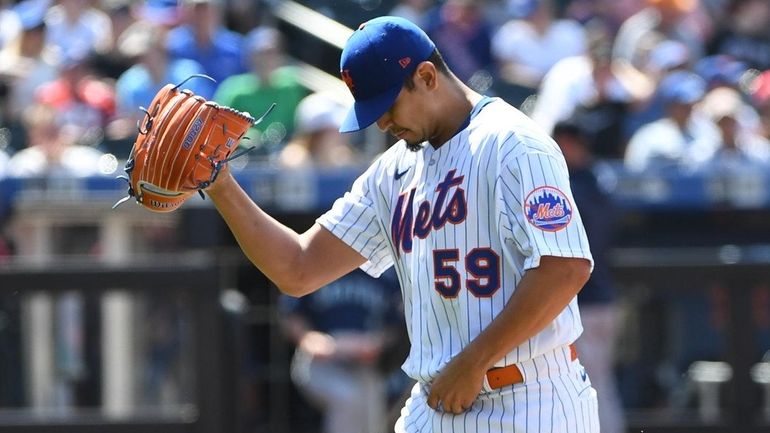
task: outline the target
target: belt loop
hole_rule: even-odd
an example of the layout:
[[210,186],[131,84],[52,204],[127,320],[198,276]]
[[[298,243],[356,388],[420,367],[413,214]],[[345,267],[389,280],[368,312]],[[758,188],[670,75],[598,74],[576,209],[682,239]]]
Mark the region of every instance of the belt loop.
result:
[[483,378],[482,391],[482,392],[487,393],[492,391],[495,389],[490,385],[489,381],[488,376],[486,373]]

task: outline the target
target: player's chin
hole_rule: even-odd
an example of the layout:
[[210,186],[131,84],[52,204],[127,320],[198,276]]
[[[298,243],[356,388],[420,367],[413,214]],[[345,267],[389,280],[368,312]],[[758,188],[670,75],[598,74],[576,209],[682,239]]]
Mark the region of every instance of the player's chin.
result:
[[404,139],[403,140],[407,149],[411,151],[416,152],[422,149],[424,145],[425,141],[424,140],[416,141]]

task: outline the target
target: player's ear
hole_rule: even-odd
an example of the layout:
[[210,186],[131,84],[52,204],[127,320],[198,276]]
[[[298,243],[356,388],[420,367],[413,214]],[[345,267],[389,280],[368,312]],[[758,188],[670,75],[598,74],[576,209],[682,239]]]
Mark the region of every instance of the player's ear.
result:
[[419,64],[416,69],[415,74],[415,81],[425,86],[429,90],[433,90],[437,87],[438,81],[438,72],[435,66],[432,62],[428,61],[424,61]]

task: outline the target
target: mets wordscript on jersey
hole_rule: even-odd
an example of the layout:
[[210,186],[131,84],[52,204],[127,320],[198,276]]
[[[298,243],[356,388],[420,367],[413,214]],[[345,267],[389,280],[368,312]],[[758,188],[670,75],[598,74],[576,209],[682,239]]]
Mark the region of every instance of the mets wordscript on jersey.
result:
[[465,191],[460,187],[465,176],[455,176],[456,170],[452,169],[448,172],[443,181],[438,184],[436,188],[437,195],[434,204],[427,200],[421,202],[414,215],[414,199],[416,188],[413,188],[399,196],[392,218],[391,233],[393,243],[399,253],[402,251],[407,253],[412,251],[412,240],[414,236],[425,239],[431,231],[440,229],[448,222],[452,224],[458,224],[465,220],[467,213],[467,205]]

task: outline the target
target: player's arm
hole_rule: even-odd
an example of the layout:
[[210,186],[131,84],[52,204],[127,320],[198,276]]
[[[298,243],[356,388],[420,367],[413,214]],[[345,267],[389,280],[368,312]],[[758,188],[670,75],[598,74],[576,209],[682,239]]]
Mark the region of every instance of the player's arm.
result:
[[506,306],[495,320],[474,340],[469,344],[464,352],[470,353],[480,369],[485,372],[512,350],[550,325],[578,293],[590,276],[591,264],[588,259],[542,256],[538,267],[530,269],[526,272]]
[[461,352],[449,363],[434,381],[427,403],[436,410],[440,403],[444,410],[458,414],[468,408],[477,397],[483,384],[484,375],[498,361],[516,347],[548,326],[578,293],[590,276],[591,264],[588,259],[542,256],[538,267],[530,269],[526,272],[506,306],[496,318]]
[[299,234],[277,221],[256,205],[240,186],[228,170],[224,170],[216,181],[206,191],[231,230],[242,250],[252,263],[286,294],[293,296],[300,296],[310,293],[348,273],[364,263],[366,259],[353,249],[320,225],[316,224],[303,234]]

